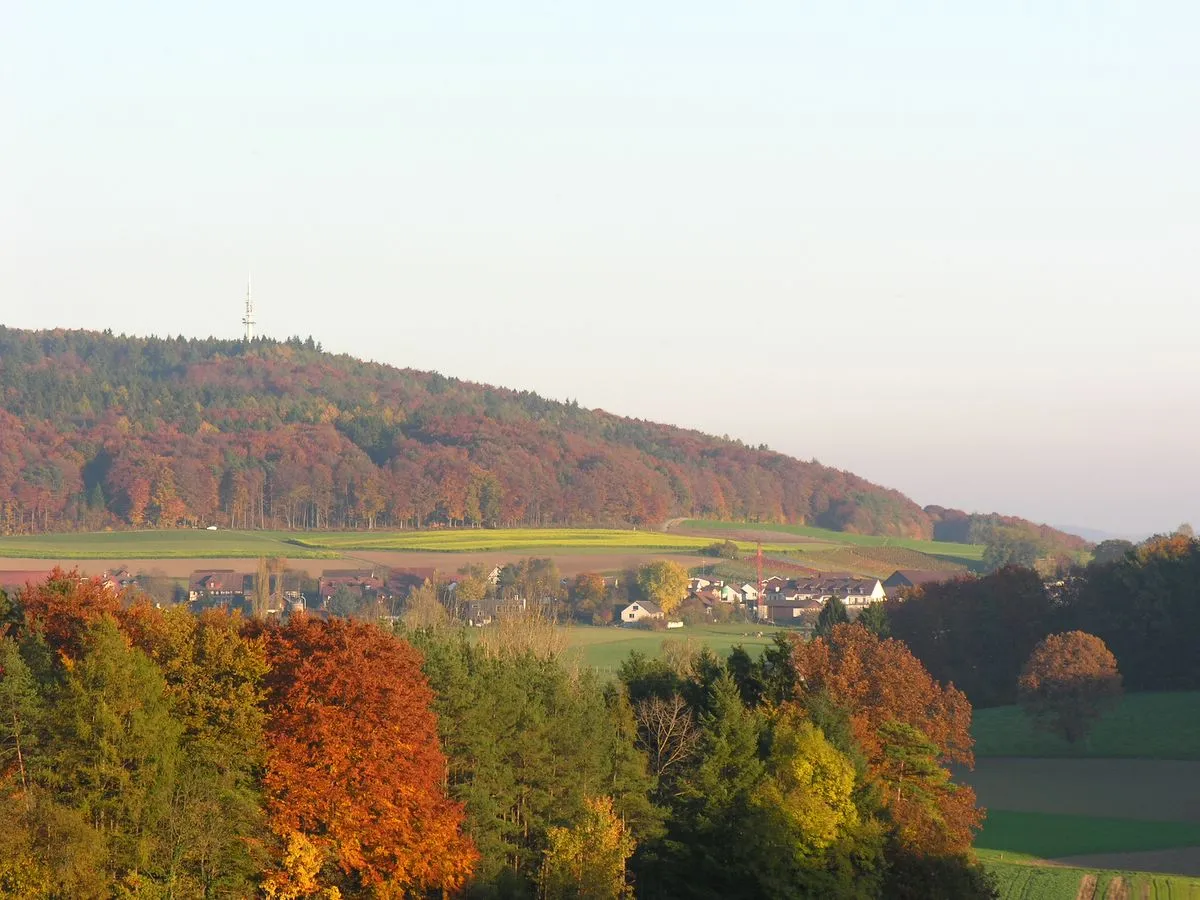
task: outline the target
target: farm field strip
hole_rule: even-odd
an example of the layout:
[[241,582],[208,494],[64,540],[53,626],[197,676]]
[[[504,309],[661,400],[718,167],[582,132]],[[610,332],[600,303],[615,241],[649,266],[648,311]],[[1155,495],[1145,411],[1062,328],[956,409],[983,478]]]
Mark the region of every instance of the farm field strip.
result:
[[283,532],[186,529],[82,533],[0,537],[0,558],[70,559],[75,560],[125,558],[138,559],[216,558],[252,558],[262,556],[290,556],[294,558],[337,558],[339,554],[330,550],[298,547],[287,543],[288,534]]
[[971,731],[976,740],[975,753],[977,757],[1110,758],[1148,758],[1168,760],[1200,760],[1200,692],[1147,692],[1127,694],[1118,706],[1097,722],[1087,742],[1072,745],[1059,738],[1033,729],[1028,718],[1019,707],[1012,706],[975,710]]
[[983,545],[966,544],[898,537],[851,534],[810,526],[755,523],[744,523],[687,519],[679,527],[691,532],[719,533],[749,530],[775,532],[841,545],[856,545],[866,547],[896,547],[914,550],[933,556],[948,556],[974,561],[982,560]]
[[1200,900],[1200,879],[1185,876],[1116,870],[1069,867],[1032,863],[1007,862],[981,854],[985,866],[997,876],[1000,900],[1114,900],[1119,897],[1123,900]]
[[988,809],[1113,819],[1200,824],[1200,761],[1140,759],[1056,759],[977,757],[974,771],[956,770],[955,780],[971,785],[975,789],[980,805]]
[[[713,544],[714,538],[693,537],[661,532],[611,529],[440,529],[423,531],[357,532],[294,536],[291,541],[301,547],[331,550],[398,550],[456,552],[478,552],[502,550],[570,549],[694,551]],[[795,548],[782,544],[769,548],[774,552],[786,552]],[[739,542],[739,550],[752,551],[756,545],[749,542]]]
[[1200,846],[1200,823],[1171,821],[1157,822],[1046,813],[1022,812],[994,809],[989,811],[983,827],[975,842],[977,849],[1034,858],[1055,859],[1063,857],[1179,848]]

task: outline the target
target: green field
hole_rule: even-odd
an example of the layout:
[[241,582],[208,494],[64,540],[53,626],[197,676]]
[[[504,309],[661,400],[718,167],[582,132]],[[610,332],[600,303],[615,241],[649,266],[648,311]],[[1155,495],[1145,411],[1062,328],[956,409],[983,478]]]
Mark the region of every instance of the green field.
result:
[[1019,858],[1055,858],[1091,854],[1141,851],[1200,846],[1200,823],[1176,822],[1160,822],[997,810],[991,810],[975,843],[977,849]]
[[296,558],[335,558],[340,555],[333,551],[295,546],[287,542],[291,535],[285,532],[184,529],[125,531],[0,537],[0,557],[22,557],[44,559],[150,559],[285,556]]
[[633,649],[652,657],[661,657],[663,641],[667,640],[683,642],[689,641],[699,646],[707,646],[723,659],[735,645],[741,645],[753,655],[757,655],[767,646],[771,644],[776,633],[787,633],[791,630],[767,625],[732,624],[689,627],[668,631],[654,631],[617,627],[572,626],[568,630],[568,645],[583,663],[605,674],[612,674]]
[[[714,539],[661,532],[617,529],[564,528],[560,529],[448,529],[377,532],[348,532],[299,535],[293,538],[295,545],[316,550],[359,551],[431,551],[461,553],[466,552],[556,550],[578,552],[591,550],[606,551],[642,551],[693,552],[714,543]],[[794,546],[782,544],[769,548],[775,552],[794,550]],[[742,551],[752,551],[755,546],[752,542],[739,542]]]
[[1086,742],[1075,745],[1033,729],[1024,713],[1016,706],[976,710],[971,728],[976,740],[975,752],[976,756],[1004,756],[1078,758],[1102,757],[1200,760],[1200,692],[1140,693],[1126,695],[1118,707],[1098,722]]
[[776,532],[834,544],[867,547],[894,547],[907,549],[938,557],[949,557],[966,562],[982,560],[984,545],[967,544],[896,537],[851,534],[811,526],[755,523],[743,523],[690,519],[683,522],[681,527],[694,531],[710,532],[716,535],[724,532],[749,531]]
[[[1183,876],[1153,874],[1110,870],[1071,868],[1005,862],[980,853],[982,861],[997,876],[1001,900],[1113,900],[1117,897],[1130,900],[1200,900],[1200,880]],[[1095,889],[1085,893],[1080,890],[1085,878]],[[1118,895],[1118,878],[1128,891]]]

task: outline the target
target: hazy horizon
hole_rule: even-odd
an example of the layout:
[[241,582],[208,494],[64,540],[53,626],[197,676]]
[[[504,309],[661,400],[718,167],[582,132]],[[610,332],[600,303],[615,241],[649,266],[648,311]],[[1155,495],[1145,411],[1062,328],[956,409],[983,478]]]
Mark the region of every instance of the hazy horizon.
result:
[[412,11],[371,3],[323,10],[217,3],[186,11],[145,4],[65,13],[36,5],[9,11],[0,39],[0,109],[10,127],[0,142],[0,281],[7,301],[0,320],[16,328],[104,328],[134,334],[238,336],[247,273],[253,273],[259,331],[275,337],[311,334],[329,350],[497,385],[731,437],[839,467],[929,503],[1120,533],[1161,532],[1200,518],[1197,324],[1200,121],[1200,64],[1191,45],[1200,9],[1180,3],[1125,8],[948,10],[928,4],[805,11],[790,4],[501,8],[483,3]]

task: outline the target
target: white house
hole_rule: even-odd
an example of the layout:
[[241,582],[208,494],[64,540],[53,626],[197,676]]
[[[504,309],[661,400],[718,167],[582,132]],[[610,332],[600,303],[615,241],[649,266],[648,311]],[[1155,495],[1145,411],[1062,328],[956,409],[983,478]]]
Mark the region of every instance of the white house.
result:
[[719,599],[723,602],[729,604],[739,604],[743,602],[744,597],[741,591],[729,585],[724,585],[719,592]]
[[759,597],[759,593],[757,587],[748,583],[742,585],[740,590],[744,601],[749,605],[757,604]]
[[689,592],[697,592],[712,585],[713,581],[700,577],[693,577],[689,579]]
[[622,622],[632,624],[647,619],[663,619],[665,615],[661,608],[655,603],[651,601],[635,601],[622,610],[620,616]]

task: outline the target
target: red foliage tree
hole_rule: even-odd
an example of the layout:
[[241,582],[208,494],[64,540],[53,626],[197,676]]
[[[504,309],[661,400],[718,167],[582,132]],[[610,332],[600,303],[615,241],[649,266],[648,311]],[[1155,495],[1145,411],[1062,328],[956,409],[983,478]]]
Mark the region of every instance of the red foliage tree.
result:
[[[835,625],[829,637],[794,645],[793,659],[801,692],[825,692],[848,711],[855,738],[865,754],[872,774],[882,782],[889,780],[897,755],[911,752],[893,737],[902,732],[918,744],[911,728],[936,746],[936,762],[942,766],[953,764],[973,765],[973,740],[970,735],[971,707],[965,696],[951,685],[938,685],[902,642],[892,639],[882,640],[863,627],[852,624]],[[983,818],[971,788],[949,782],[949,773],[943,769],[927,782],[923,802],[893,801],[889,792],[884,792],[902,841],[912,850],[934,854],[966,853]]]
[[76,569],[66,571],[56,566],[44,581],[28,584],[19,594],[19,601],[23,609],[26,623],[30,630],[42,633],[51,648],[76,659],[81,653],[81,638],[86,627],[106,616],[115,616],[121,608],[121,595],[98,577],[86,578]]
[[446,761],[439,747],[436,717],[431,708],[433,695],[422,672],[419,652],[373,625],[341,619],[327,621],[301,616],[282,627],[273,625],[262,630],[271,671],[268,677],[268,765],[264,780],[269,816],[280,835],[301,834],[324,851],[351,880],[374,887],[383,897],[435,889],[456,890],[470,874],[478,852],[462,831],[463,809],[445,794]]

